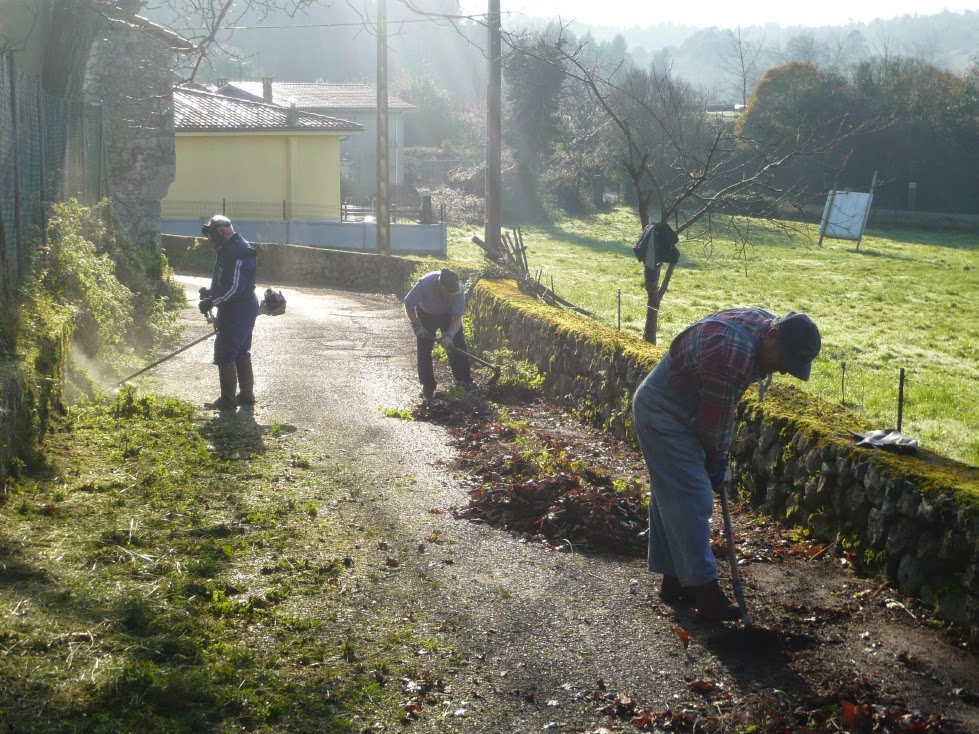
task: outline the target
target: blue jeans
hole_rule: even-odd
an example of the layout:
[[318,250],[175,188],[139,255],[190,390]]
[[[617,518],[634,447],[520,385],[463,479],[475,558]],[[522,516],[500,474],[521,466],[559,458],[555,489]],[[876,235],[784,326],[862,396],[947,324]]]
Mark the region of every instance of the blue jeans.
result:
[[[430,334],[430,338],[416,337],[417,351],[417,366],[419,381],[425,387],[434,388],[437,384],[435,379],[432,358],[432,352],[435,344],[434,336],[439,329],[443,334],[451,324],[452,319],[450,314],[432,315],[417,309],[419,319],[426,330]],[[464,334],[464,330],[460,329],[453,338],[453,343],[456,348],[448,353],[448,358],[453,377],[458,382],[471,382],[471,367],[469,358],[458,351],[468,352],[468,348]]]
[[710,521],[713,509],[713,492],[705,467],[705,453],[697,433],[695,409],[679,402],[668,378],[668,354],[645,379],[633,398],[633,418],[639,442],[650,476],[649,528],[647,565],[649,571],[678,577],[683,586],[695,586],[713,581],[719,576],[710,544]]

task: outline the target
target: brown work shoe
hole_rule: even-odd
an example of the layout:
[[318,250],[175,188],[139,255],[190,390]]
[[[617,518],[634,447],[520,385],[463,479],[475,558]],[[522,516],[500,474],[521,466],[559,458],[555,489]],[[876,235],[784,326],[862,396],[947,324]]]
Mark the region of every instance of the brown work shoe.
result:
[[698,586],[690,587],[688,590],[692,598],[693,605],[701,617],[708,621],[716,622],[727,621],[734,621],[740,618],[740,611],[738,606],[731,603],[721,589],[716,579],[710,582]]
[[670,575],[664,575],[662,581],[661,588],[659,594],[661,600],[667,603],[672,604],[690,600],[686,589],[680,583],[678,577]]

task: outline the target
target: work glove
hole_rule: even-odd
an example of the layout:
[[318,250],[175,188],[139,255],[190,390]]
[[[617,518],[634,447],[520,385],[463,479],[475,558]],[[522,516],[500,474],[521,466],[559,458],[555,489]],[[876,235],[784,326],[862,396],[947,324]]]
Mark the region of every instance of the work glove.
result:
[[731,474],[729,467],[728,459],[724,458],[712,471],[707,472],[711,483],[712,489],[715,493],[719,493],[724,482],[730,480]]
[[417,338],[422,339],[430,339],[431,336],[419,319],[415,321],[411,322],[411,327],[413,331]]
[[441,344],[446,352],[451,352],[455,348],[453,338],[449,336],[442,336]]
[[198,308],[202,314],[206,314],[212,310],[213,306],[213,298],[208,297],[204,298],[199,301]]
[[201,287],[199,290],[199,298],[203,299],[211,296],[210,290],[206,287]]

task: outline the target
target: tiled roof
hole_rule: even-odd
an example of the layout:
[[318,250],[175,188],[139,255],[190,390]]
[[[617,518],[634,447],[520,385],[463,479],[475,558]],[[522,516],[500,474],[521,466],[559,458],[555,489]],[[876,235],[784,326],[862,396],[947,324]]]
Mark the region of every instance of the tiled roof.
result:
[[193,43],[163,26],[153,22],[142,16],[128,14],[114,3],[106,3],[99,8],[99,12],[103,14],[110,24],[120,24],[131,29],[144,31],[165,41],[174,50],[178,52],[189,52],[197,49]]
[[347,132],[363,131],[363,126],[358,123],[300,110],[295,111],[296,118],[293,124],[289,123],[290,110],[284,107],[243,100],[187,88],[175,88],[174,93],[175,128],[179,131],[234,131],[287,130],[313,130]]
[[164,39],[174,50],[178,51],[187,52],[193,51],[197,48],[193,43],[174,32],[141,16],[136,15],[132,20],[133,23]]
[[[272,104],[287,107],[294,101],[298,108],[311,110],[366,111],[377,109],[377,95],[376,86],[364,84],[319,83],[297,83],[272,81]],[[227,84],[216,90],[220,94],[263,101],[263,81],[241,81]],[[415,109],[414,105],[389,95],[388,108],[392,111],[401,111]]]

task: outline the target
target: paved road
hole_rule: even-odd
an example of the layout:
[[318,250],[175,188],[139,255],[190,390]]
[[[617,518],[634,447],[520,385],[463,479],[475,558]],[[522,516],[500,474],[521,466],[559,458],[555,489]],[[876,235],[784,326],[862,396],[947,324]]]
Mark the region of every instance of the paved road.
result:
[[[432,507],[450,508],[465,505],[467,497],[446,467],[446,435],[438,425],[387,418],[381,408],[409,408],[420,398],[414,371],[413,337],[404,320],[401,303],[393,298],[320,289],[287,288],[288,309],[284,317],[259,317],[253,349],[257,401],[254,418],[261,425],[295,428],[290,444],[317,456],[344,457],[374,500],[367,522],[398,551],[435,531],[452,539],[453,566],[405,551],[402,556],[418,567],[418,589],[413,598],[418,629],[445,630],[447,619],[457,654],[466,670],[451,682],[454,692],[453,710],[467,713],[440,723],[425,715],[413,730],[511,732],[540,731],[552,721],[564,726],[604,720],[582,696],[603,680],[610,691],[630,693],[645,705],[673,709],[681,701],[695,701],[682,676],[703,677],[705,667],[719,664],[702,648],[682,650],[668,617],[657,616],[647,596],[651,589],[640,564],[561,553],[521,542],[505,532],[429,512]],[[218,393],[209,339],[153,370],[152,388],[200,404]],[[194,308],[183,312],[188,342],[209,328]],[[203,278],[181,278],[194,302]],[[630,579],[641,578],[637,594],[630,591]],[[723,664],[713,677],[724,679]]]
[[[725,646],[724,639],[680,613],[679,622],[695,634],[687,650],[672,630],[678,618],[657,612],[654,587],[641,562],[556,552],[498,530],[429,511],[465,506],[468,497],[447,468],[451,455],[445,431],[435,424],[386,418],[382,408],[410,408],[420,397],[414,371],[414,344],[399,301],[394,298],[321,289],[287,288],[288,312],[282,317],[259,317],[253,353],[258,405],[246,419],[261,430],[277,424],[288,433],[289,450],[340,466],[354,501],[334,505],[332,519],[364,539],[360,547],[373,550],[381,538],[404,564],[390,580],[363,584],[338,619],[361,624],[373,613],[390,620],[410,615],[416,635],[438,640],[439,654],[417,664],[445,677],[453,692],[444,700],[444,719],[428,708],[411,729],[416,732],[486,732],[595,731],[607,720],[590,696],[602,680],[608,692],[629,694],[643,707],[676,711],[703,705],[703,697],[689,688],[688,681],[711,679],[727,689],[754,690],[793,689],[802,681],[785,660]],[[877,677],[885,658],[887,670],[895,670],[893,655],[902,650],[952,679],[968,679],[971,662],[916,631],[920,640],[881,629],[851,626],[840,632],[848,639],[825,655],[839,654],[841,667]],[[211,341],[205,341],[151,371],[150,386],[199,405],[217,395],[217,370],[211,363]],[[790,581],[813,599],[848,593],[836,580],[816,577],[810,567],[761,566],[753,570],[758,603],[762,586],[781,588]],[[209,328],[193,306],[183,313],[188,342]],[[920,704],[927,707],[941,691],[946,707],[953,698],[936,673]],[[420,555],[416,544],[435,532],[451,542]],[[204,279],[182,278],[193,300]],[[384,554],[378,554],[377,569],[361,578],[384,578]],[[913,693],[921,680],[911,671],[901,687]],[[868,634],[887,643],[879,649],[861,642]],[[975,709],[959,705],[956,713],[975,720]]]

